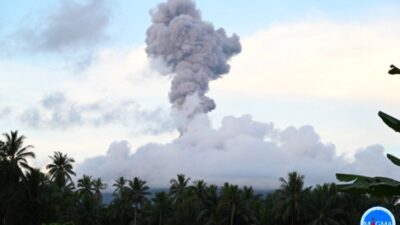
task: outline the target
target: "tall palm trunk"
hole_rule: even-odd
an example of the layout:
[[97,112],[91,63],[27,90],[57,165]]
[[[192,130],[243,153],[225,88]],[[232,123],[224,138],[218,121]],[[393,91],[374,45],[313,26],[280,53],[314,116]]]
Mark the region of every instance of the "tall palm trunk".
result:
[[134,225],[136,225],[137,217],[137,209],[135,206],[134,213]]
[[291,225],[293,225],[298,222],[298,215],[294,209],[292,214],[291,221]]
[[159,225],[163,224],[162,223],[162,212],[160,210],[159,221]]
[[235,208],[235,204],[233,204],[231,212],[230,225],[233,225],[234,216],[236,207]]

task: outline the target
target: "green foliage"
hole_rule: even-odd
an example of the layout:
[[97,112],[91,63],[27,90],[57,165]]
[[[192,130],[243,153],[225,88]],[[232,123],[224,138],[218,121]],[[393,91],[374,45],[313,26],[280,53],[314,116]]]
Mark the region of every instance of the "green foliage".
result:
[[299,174],[296,172],[292,172],[288,174],[288,179],[280,178],[281,184],[280,189],[277,191],[275,199],[277,203],[275,205],[273,209],[278,217],[281,221],[289,222],[291,225],[296,224],[304,219],[306,214],[306,198],[311,188],[304,188],[304,176]]
[[325,184],[321,185],[317,185],[312,191],[312,193],[309,197],[308,214],[307,216],[309,220],[311,220],[310,224],[315,225],[340,225],[343,221],[344,212],[343,205],[341,205],[340,197],[337,193],[337,189],[335,184]]
[[399,159],[396,157],[390,154],[387,154],[387,158],[394,164],[398,166],[400,166],[400,159]]
[[18,134],[18,131],[10,131],[12,132],[3,134],[5,140],[2,145],[2,148],[0,152],[0,159],[9,163],[11,167],[15,167],[13,170],[14,172],[19,173],[19,176],[22,177],[23,170],[31,169],[28,164],[27,158],[35,158],[35,154],[29,150],[34,147],[30,145],[24,146],[25,136]]
[[342,184],[338,185],[339,190],[347,192],[364,194],[368,193],[369,194],[380,196],[391,196],[400,195],[400,182],[396,180],[390,178],[382,177],[371,177],[349,174],[336,174],[337,180],[344,182],[353,182],[349,184]]
[[379,111],[378,114],[378,115],[386,125],[393,129],[394,131],[399,132],[400,132],[400,121],[397,119],[383,112]]

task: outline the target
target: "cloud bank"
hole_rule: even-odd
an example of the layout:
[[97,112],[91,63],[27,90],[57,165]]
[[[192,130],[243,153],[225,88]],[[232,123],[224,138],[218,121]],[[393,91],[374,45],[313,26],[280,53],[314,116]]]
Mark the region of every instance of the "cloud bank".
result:
[[102,99],[91,103],[80,103],[68,100],[63,93],[57,92],[46,96],[35,106],[26,109],[18,116],[22,122],[32,127],[38,128],[57,129],[66,129],[79,126],[90,126],[99,127],[109,125],[118,125],[132,129],[139,133],[146,134],[159,134],[165,132],[169,132],[174,129],[174,125],[170,122],[169,113],[164,111],[162,108],[148,109],[142,107],[134,101],[121,99],[115,100]]
[[288,127],[282,130],[276,129],[272,123],[263,123],[255,121],[248,115],[237,117],[228,116],[223,119],[221,126],[217,129],[212,128],[207,117],[203,115],[195,118],[190,124],[187,131],[180,137],[167,144],[149,143],[133,151],[127,141],[117,141],[112,143],[105,155],[89,158],[77,166],[78,176],[89,174],[100,177],[111,185],[116,177],[123,176],[130,179],[137,176],[148,181],[152,187],[165,187],[169,184],[169,180],[179,173],[183,173],[195,179],[205,179],[208,183],[221,184],[226,181],[244,185],[252,185],[257,188],[269,189],[278,187],[278,178],[295,169],[306,176],[307,185],[325,182],[335,182],[335,172],[351,172],[372,175],[382,175],[396,177],[394,166],[385,158],[383,146],[379,145],[372,145],[358,150],[353,161],[337,155],[334,144],[323,142],[312,126]]

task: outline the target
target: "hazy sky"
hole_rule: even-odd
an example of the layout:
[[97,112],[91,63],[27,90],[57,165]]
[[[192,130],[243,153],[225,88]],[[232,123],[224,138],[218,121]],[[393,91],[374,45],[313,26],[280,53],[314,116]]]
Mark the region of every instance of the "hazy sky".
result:
[[[222,27],[230,34],[235,33],[240,36],[243,51],[232,59],[230,73],[211,83],[208,95],[216,101],[217,108],[209,114],[213,127],[218,128],[225,116],[251,115],[254,120],[266,123],[272,122],[276,131],[283,131],[290,126],[311,125],[324,144],[336,146],[336,154],[351,157],[360,149],[379,144],[389,153],[400,154],[400,137],[384,125],[376,114],[380,110],[400,117],[400,77],[386,75],[390,64],[400,64],[400,30],[399,17],[400,3],[396,1],[343,0],[276,1],[256,0],[252,1],[198,0],[196,4],[204,20],[212,22],[216,28]],[[129,141],[130,151],[149,142],[168,143],[179,136],[170,117],[170,105],[168,101],[170,78],[161,76],[151,67],[144,51],[146,30],[151,24],[149,13],[160,1],[104,0],[73,1],[61,0],[23,1],[17,0],[0,2],[0,121],[1,133],[17,129],[27,137],[27,143],[34,145],[37,156],[36,164],[40,166],[48,162],[53,150],[67,153],[81,163],[85,158],[105,154],[111,143],[121,140]]]

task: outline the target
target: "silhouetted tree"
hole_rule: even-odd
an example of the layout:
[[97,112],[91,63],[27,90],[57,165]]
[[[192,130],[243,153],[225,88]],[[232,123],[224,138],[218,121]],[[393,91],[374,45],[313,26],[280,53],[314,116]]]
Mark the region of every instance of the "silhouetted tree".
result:
[[290,221],[290,224],[292,225],[296,224],[305,218],[307,205],[306,198],[311,188],[304,188],[304,176],[299,174],[296,172],[292,172],[288,174],[288,179],[280,178],[281,184],[279,188],[276,193],[275,206],[274,210],[275,212],[275,216],[285,222]]
[[150,193],[149,191],[149,187],[146,185],[146,181],[142,180],[137,177],[136,177],[131,181],[129,181],[128,190],[129,196],[134,209],[134,225],[138,224],[137,223],[137,216],[138,210],[140,210],[144,203],[148,200],[147,197]]
[[10,131],[12,132],[3,134],[5,141],[2,147],[2,151],[0,151],[0,157],[2,161],[8,161],[10,165],[15,171],[19,176],[23,176],[23,169],[28,169],[32,168],[28,165],[27,158],[35,158],[35,154],[31,151],[28,151],[34,146],[30,145],[24,146],[25,136],[18,134],[18,131]]
[[186,178],[184,174],[178,174],[176,179],[172,179],[170,182],[171,186],[170,187],[170,194],[173,198],[173,201],[175,205],[177,205],[179,204],[183,201],[186,190],[187,189],[190,178]]
[[52,159],[52,163],[47,165],[46,168],[49,169],[49,174],[51,178],[51,180],[55,182],[56,183],[58,187],[62,188],[66,186],[66,181],[68,181],[73,184],[71,175],[72,176],[76,175],[73,169],[72,163],[74,163],[75,162],[73,158],[68,157],[67,154],[63,154],[60,152],[54,152],[54,156],[48,156]]

